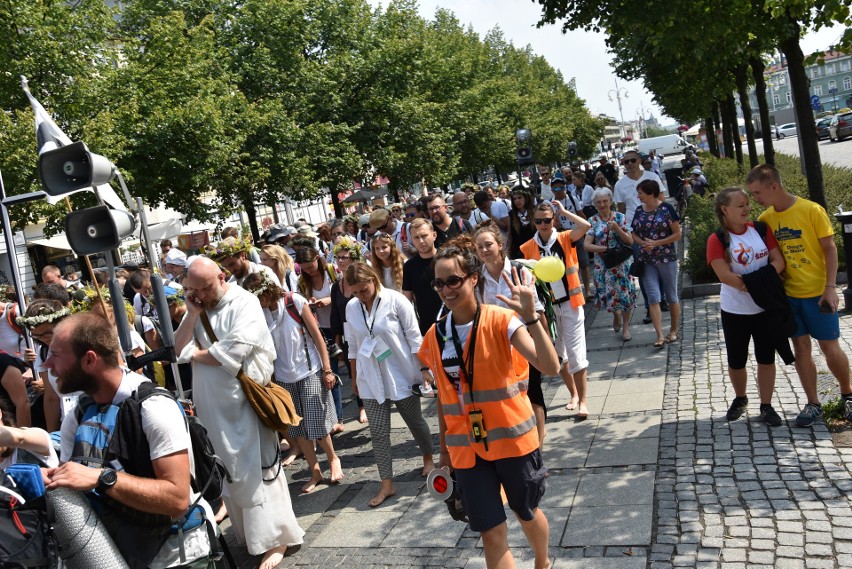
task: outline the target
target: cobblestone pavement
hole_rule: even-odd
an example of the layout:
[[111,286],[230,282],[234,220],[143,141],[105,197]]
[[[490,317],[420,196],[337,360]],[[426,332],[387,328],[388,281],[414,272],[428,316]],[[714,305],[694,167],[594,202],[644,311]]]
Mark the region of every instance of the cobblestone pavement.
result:
[[[822,422],[811,429],[796,428],[792,423],[804,398],[794,369],[779,364],[775,406],[788,422],[772,430],[757,419],[758,398],[752,378],[749,387],[751,415],[729,424],[724,417],[733,393],[728,383],[717,296],[684,301],[680,342],[653,351],[654,331],[635,314],[632,341],[624,344],[612,331],[610,317],[587,309],[587,336],[589,347],[589,420],[579,423],[564,407],[568,393],[558,378],[544,378],[548,417],[544,456],[551,473],[542,507],[550,522],[550,551],[554,569],[595,568],[634,569],[650,567],[852,567],[852,511],[847,495],[852,489],[852,449],[837,449]],[[351,401],[346,407],[347,431],[334,438],[347,476],[342,485],[321,487],[309,496],[298,492],[308,473],[302,460],[286,469],[295,511],[306,533],[304,546],[289,552],[281,567],[394,567],[452,567],[476,569],[485,567],[479,536],[448,516],[445,506],[427,494],[419,471],[422,465],[417,448],[398,416],[393,418],[392,444],[398,496],[373,510],[365,504],[379,487],[367,428],[353,420],[358,411]],[[531,551],[510,513],[510,544],[520,567],[533,567]],[[257,567],[258,560],[236,544],[226,521],[222,528],[239,567]],[[841,317],[843,347],[850,353],[852,315]],[[434,401],[424,402],[424,413],[435,434],[437,428]],[[824,362],[817,360],[822,384],[830,384]]]

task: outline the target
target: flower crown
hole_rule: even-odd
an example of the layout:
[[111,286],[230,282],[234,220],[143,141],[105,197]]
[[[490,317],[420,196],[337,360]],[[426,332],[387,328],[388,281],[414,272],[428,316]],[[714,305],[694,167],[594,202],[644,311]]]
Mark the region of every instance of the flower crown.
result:
[[351,255],[354,255],[354,260],[359,260],[361,257],[361,247],[354,239],[349,236],[343,236],[333,248],[332,251],[336,255],[343,250],[349,251]]
[[209,246],[205,251],[206,255],[216,262],[220,262],[225,258],[235,256],[241,253],[247,253],[252,249],[253,245],[249,239],[240,240],[234,237],[229,237],[217,243],[215,246]]
[[[76,291],[73,295],[70,310],[72,314],[80,312],[90,312],[97,301],[97,294],[95,289],[90,285]],[[125,299],[123,299],[128,321],[132,323],[135,319],[136,313],[131,304]],[[111,295],[107,287],[100,287],[101,295],[106,303],[111,307]]]
[[45,323],[52,323],[72,313],[66,306],[57,311],[52,311],[47,307],[42,307],[49,311],[27,317],[25,316],[17,316],[16,323],[20,326],[31,330]]
[[[166,300],[168,305],[174,304],[177,306],[183,306],[185,303],[185,297],[183,288],[177,289],[166,286],[164,289]],[[153,294],[148,297],[148,301],[153,305],[155,305],[155,299]],[[173,292],[169,292],[170,288]]]
[[0,285],[0,301],[7,302],[17,302],[16,295],[16,290],[14,286],[10,284]]
[[256,285],[256,287],[249,291],[253,293],[258,298],[267,292],[271,291],[275,284],[271,279],[269,275],[266,271],[259,271],[258,273],[261,277],[261,282]]

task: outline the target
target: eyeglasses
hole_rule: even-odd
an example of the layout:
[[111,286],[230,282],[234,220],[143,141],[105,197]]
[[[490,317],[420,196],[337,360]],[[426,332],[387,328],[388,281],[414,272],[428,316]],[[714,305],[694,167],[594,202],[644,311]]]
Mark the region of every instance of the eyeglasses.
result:
[[435,279],[431,281],[431,286],[437,293],[446,287],[452,290],[459,288],[470,275],[460,276],[454,275],[445,280]]
[[623,164],[634,163],[638,162],[640,160],[637,158],[624,158],[622,162]]
[[429,212],[433,212],[438,211],[442,208],[447,206],[445,205],[439,205],[437,206],[430,206],[428,209]]
[[405,216],[407,218],[413,218],[417,216],[417,215],[416,211],[415,213],[406,213]]
[[553,222],[553,218],[551,217],[549,218],[537,218],[533,221],[536,225],[549,224]]
[[335,256],[335,259],[338,261],[342,261],[351,260],[351,257],[348,255],[338,255],[340,256]]

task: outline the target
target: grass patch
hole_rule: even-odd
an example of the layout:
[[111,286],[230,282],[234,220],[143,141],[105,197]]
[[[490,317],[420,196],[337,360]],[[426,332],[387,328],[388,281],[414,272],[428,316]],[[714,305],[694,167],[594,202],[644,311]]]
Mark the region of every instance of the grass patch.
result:
[[[708,153],[700,153],[704,173],[711,185],[712,190],[703,198],[695,195],[690,201],[685,217],[690,229],[690,244],[686,260],[686,270],[692,277],[694,282],[718,282],[714,272],[706,265],[706,243],[709,236],[718,228],[719,224],[714,213],[713,201],[715,192],[729,186],[745,187],[745,179],[749,170],[746,166],[741,171],[734,159],[718,159]],[[834,215],[839,204],[847,209],[852,207],[852,173],[849,169],[823,164],[825,195],[830,219],[835,231],[835,241],[838,251],[841,270],[844,268],[845,262],[841,228]],[[800,172],[799,158],[776,153],[776,165],[779,169],[786,189],[797,196],[808,198],[807,180]],[[756,219],[766,209],[752,200],[751,218]]]
[[824,420],[828,428],[833,432],[852,426],[852,424],[844,419],[844,402],[840,396],[837,396],[822,403],[822,407]]

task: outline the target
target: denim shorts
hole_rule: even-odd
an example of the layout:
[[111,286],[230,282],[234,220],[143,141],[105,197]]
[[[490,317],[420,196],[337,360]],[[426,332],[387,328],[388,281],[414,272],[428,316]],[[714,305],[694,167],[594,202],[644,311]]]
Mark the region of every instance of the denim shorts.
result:
[[800,298],[787,297],[789,301],[797,326],[794,337],[809,335],[817,340],[836,340],[840,337],[839,317],[838,313],[821,313],[818,301],[820,297]]

